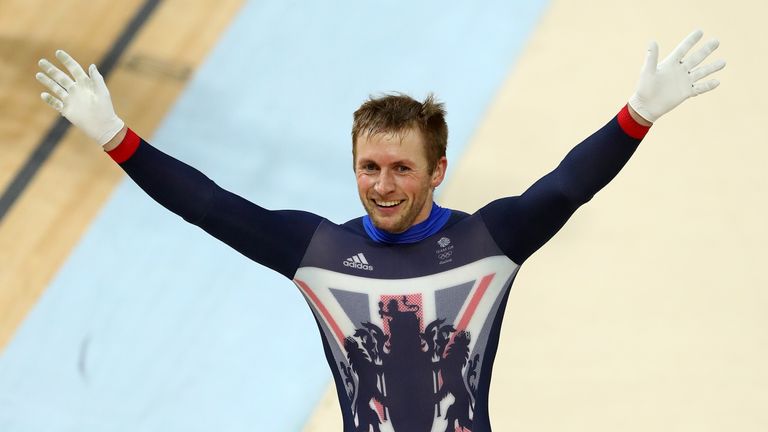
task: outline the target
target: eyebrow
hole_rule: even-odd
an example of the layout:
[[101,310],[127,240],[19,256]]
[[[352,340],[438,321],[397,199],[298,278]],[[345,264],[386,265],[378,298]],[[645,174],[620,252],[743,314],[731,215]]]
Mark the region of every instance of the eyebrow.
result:
[[[412,161],[408,159],[401,159],[393,162],[389,165],[415,165],[415,162]],[[372,163],[376,165],[381,165],[375,161],[371,159],[365,158],[360,158],[357,163],[357,165],[367,164],[368,163]]]

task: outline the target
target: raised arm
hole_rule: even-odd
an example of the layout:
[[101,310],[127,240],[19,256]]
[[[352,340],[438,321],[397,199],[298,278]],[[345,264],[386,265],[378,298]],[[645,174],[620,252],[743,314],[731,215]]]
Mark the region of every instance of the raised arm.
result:
[[716,80],[699,81],[726,66],[723,60],[700,67],[696,67],[720,45],[717,40],[710,41],[690,55],[685,56],[702,36],[702,31],[695,31],[685,38],[665,60],[657,64],[659,46],[653,41],[648,51],[637,89],[621,112],[603,127],[570,151],[557,168],[536,182],[520,196],[496,200],[478,211],[503,252],[517,263],[521,263],[557,233],[578,207],[587,202],[616,176],[632,155],[654,121],[687,99],[713,89],[720,83]]
[[68,71],[68,75],[46,60],[41,60],[39,64],[44,73],[38,73],[35,77],[53,93],[42,93],[42,99],[103,147],[108,153],[143,190],[159,203],[185,220],[198,226],[250,258],[292,279],[315,229],[322,220],[318,215],[299,211],[272,211],[265,209],[221,188],[198,170],[156,149],[125,126],[123,121],[115,114],[110,95],[102,77],[95,66],[91,64],[88,75],[73,58],[59,49],[55,55]]

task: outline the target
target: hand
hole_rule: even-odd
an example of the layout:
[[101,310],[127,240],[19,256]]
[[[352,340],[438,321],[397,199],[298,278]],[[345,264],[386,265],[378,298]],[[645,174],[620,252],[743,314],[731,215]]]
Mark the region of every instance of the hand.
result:
[[70,72],[71,77],[60,70],[46,59],[41,59],[38,64],[44,73],[37,72],[36,79],[50,90],[55,96],[45,92],[41,93],[41,98],[52,107],[58,111],[73,124],[101,145],[106,144],[123,129],[124,123],[115,113],[109,92],[103,78],[95,66],[91,64],[88,75],[77,62],[65,52],[57,49],[55,56],[66,68]]
[[685,38],[661,63],[657,65],[658,57],[658,46],[656,42],[652,42],[649,47],[648,52],[635,93],[630,98],[629,105],[647,121],[654,122],[660,117],[674,108],[690,97],[698,95],[716,88],[720,83],[715,79],[699,82],[703,78],[724,68],[726,62],[721,60],[696,68],[700,64],[720,45],[716,39],[711,40],[691,55],[686,57],[691,48],[700,40],[704,32],[698,29]]

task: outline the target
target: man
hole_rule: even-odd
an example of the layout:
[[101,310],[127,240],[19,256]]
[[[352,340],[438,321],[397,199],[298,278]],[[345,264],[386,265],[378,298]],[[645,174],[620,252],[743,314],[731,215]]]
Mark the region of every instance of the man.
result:
[[124,125],[114,112],[106,85],[93,64],[87,73],[62,50],[55,54],[72,76],[41,59],[37,79],[53,93],[42,93],[43,99],[100,144],[140,187],[159,203],[254,260],[288,277],[299,287],[315,316],[341,405],[345,431],[490,431],[488,396],[492,366],[509,289],[521,264],[562,227],[574,211],[607,184],[627,162],[655,120],[688,98],[716,88],[717,80],[700,81],[726,64],[722,61],[698,67],[719,45],[716,40],[687,55],[703,34],[698,30],[690,35],[659,65],[657,44],[650,45],[637,89],[620,113],[570,152],[556,169],[542,178],[520,196],[497,199],[471,215],[441,207],[433,202],[434,189],[443,181],[447,165],[445,154],[447,131],[443,107],[430,96],[423,103],[401,94],[368,100],[355,112],[352,133],[354,166],[359,196],[367,215],[339,225],[306,211],[269,211],[217,186],[200,172],[152,147]]

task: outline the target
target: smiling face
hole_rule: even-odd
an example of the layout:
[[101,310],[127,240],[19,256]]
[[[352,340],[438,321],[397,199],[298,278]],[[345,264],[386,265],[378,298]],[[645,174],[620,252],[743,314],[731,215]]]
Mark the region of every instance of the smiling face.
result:
[[401,233],[410,227],[427,219],[431,210],[434,189],[443,181],[448,159],[441,157],[432,171],[427,160],[423,137],[418,130],[411,128],[399,133],[376,133],[372,135],[365,134],[357,137],[355,168],[359,196],[366,211],[376,227],[392,233]]

